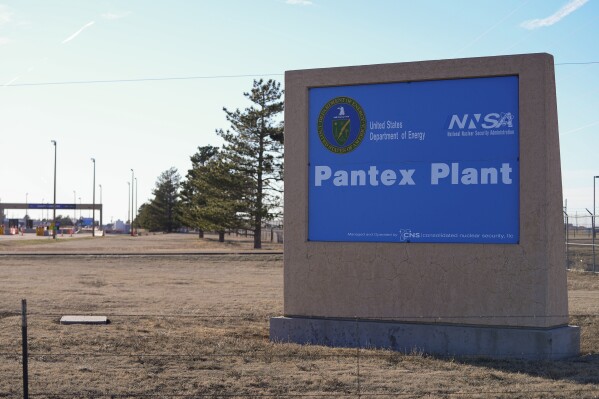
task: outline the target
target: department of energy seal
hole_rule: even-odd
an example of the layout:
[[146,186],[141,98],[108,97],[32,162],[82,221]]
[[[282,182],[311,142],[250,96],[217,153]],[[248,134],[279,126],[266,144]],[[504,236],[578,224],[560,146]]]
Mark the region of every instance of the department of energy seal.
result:
[[336,97],[326,103],[320,112],[317,122],[317,129],[319,137],[324,146],[331,152],[341,154],[349,153],[357,148],[364,138],[366,127],[366,117],[362,108],[354,99],[347,97]]

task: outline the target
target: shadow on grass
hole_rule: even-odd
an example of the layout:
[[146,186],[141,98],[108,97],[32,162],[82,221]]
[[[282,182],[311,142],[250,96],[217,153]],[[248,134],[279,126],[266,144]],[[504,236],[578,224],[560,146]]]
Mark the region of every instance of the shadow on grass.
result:
[[518,373],[536,377],[558,381],[566,381],[581,384],[599,384],[599,354],[589,354],[565,360],[549,360],[541,361],[519,360],[473,359],[455,359],[455,363],[510,373]]
[[524,360],[503,360],[476,358],[462,359],[455,359],[456,362],[477,367],[481,367],[513,373],[520,373],[542,378],[559,381],[568,381],[581,384],[599,384],[599,317],[595,315],[571,315],[569,324],[579,326],[581,330],[581,356],[560,360],[546,360],[542,361]]

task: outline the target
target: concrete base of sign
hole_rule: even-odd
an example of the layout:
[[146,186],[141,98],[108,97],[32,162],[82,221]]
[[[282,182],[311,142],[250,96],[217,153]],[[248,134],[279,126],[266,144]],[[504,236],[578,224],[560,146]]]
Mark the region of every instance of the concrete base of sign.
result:
[[106,316],[85,316],[69,315],[65,315],[60,319],[60,324],[108,324],[108,320]]
[[578,356],[580,346],[580,328],[576,326],[561,326],[550,328],[514,328],[461,325],[404,323],[383,321],[290,317],[276,317],[270,319],[270,340],[276,342],[321,345],[340,347],[384,348],[406,353],[420,352],[438,356],[461,357],[476,357],[504,359],[552,360]]

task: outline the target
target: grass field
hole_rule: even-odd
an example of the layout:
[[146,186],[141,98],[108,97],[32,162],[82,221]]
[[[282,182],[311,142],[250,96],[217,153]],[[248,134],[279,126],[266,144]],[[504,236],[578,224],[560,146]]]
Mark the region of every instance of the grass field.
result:
[[[21,329],[19,311],[21,298],[27,298],[29,315],[30,391],[33,397],[63,398],[68,397],[294,397],[415,397],[428,398],[459,397],[542,398],[599,397],[599,277],[591,273],[569,272],[568,279],[571,323],[582,327],[582,356],[562,361],[495,361],[484,359],[443,359],[416,353],[405,355],[381,350],[345,349],[270,343],[268,339],[268,318],[282,314],[283,282],[283,264],[280,245],[268,244],[265,251],[252,251],[250,239],[229,236],[226,244],[217,243],[213,236],[201,241],[190,235],[161,235],[144,237],[112,237],[89,239],[30,239],[26,245],[22,240],[0,238],[0,254],[13,254],[0,257],[0,397],[21,397]],[[64,314],[106,314],[112,322],[104,326],[59,325],[58,320]],[[28,255],[24,253],[69,253],[75,256]],[[190,255],[195,251],[216,253],[212,255]],[[148,255],[117,255],[120,253],[135,253]]]

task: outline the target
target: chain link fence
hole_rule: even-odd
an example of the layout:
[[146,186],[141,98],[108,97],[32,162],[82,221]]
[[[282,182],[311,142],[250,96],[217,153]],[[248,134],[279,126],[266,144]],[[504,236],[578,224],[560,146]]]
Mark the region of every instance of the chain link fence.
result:
[[598,256],[596,225],[595,217],[591,214],[582,214],[578,212],[568,213],[564,212],[564,230],[566,238],[566,266],[568,270],[574,270],[592,272],[599,272]]

